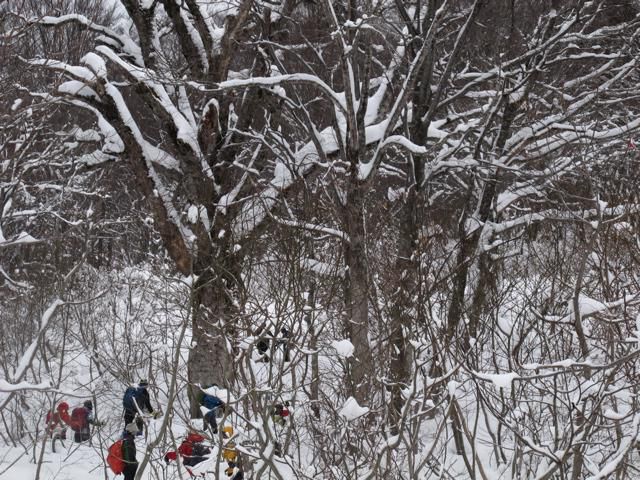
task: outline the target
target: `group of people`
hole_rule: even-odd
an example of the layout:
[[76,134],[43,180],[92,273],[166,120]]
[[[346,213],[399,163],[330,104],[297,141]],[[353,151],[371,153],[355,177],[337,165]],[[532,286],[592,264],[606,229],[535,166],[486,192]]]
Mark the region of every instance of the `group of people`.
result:
[[46,418],[47,430],[52,439],[53,450],[55,451],[55,445],[58,440],[64,445],[67,433],[67,427],[71,428],[74,432],[74,441],[80,443],[89,440],[91,433],[90,431],[91,425],[100,426],[103,424],[95,418],[93,411],[93,402],[90,400],[85,400],[82,405],[76,407],[69,414],[69,405],[65,402],[61,402],[56,409],[48,412]]
[[[190,468],[206,460],[211,452],[211,450],[208,446],[204,445],[205,437],[197,432],[190,432],[176,451],[170,451],[163,457],[167,464],[179,458],[189,473],[191,473]],[[228,425],[223,427],[223,434],[224,444],[221,452],[223,460],[227,462],[227,466],[225,470],[225,474],[234,480],[242,480],[244,475],[239,463],[239,456],[233,440],[234,434],[233,427]]]
[[[144,418],[147,414],[153,418],[158,418],[162,411],[152,408],[147,380],[141,380],[137,386],[127,387],[123,397],[123,406],[124,428],[121,438],[109,448],[107,462],[115,474],[124,474],[124,480],[134,480],[138,467],[135,437],[143,434],[145,426]],[[48,433],[51,437],[54,453],[56,440],[65,441],[68,426],[74,431],[74,441],[79,443],[89,440],[91,436],[91,426],[103,426],[102,422],[98,421],[93,414],[93,401],[86,400],[69,414],[69,405],[65,402],[61,402],[56,409],[48,412],[46,420]],[[207,459],[212,450],[204,444],[205,436],[195,432],[190,432],[177,450],[166,454],[164,458],[167,464],[179,458],[187,470]],[[232,426],[223,426],[223,435],[222,458],[227,462],[226,475],[234,480],[240,480],[244,478],[233,438],[234,434]],[[225,408],[225,403],[217,396],[207,392],[206,389],[200,389],[196,400],[207,410],[203,417],[203,427],[214,436],[218,433],[216,415]]]
[[[115,474],[124,474],[124,480],[134,480],[138,467],[135,437],[143,434],[145,426],[144,417],[148,415],[153,418],[158,418],[162,411],[152,408],[147,380],[141,380],[136,387],[127,387],[123,397],[123,406],[124,428],[121,438],[109,448],[107,462]],[[91,426],[102,426],[103,422],[96,419],[93,410],[93,401],[87,400],[69,413],[69,405],[65,402],[61,402],[56,409],[48,412],[46,420],[48,432],[53,439],[52,443],[54,453],[56,440],[65,441],[68,426],[74,431],[74,441],[80,443],[89,440],[91,436]],[[206,437],[198,432],[190,432],[176,451],[169,452],[163,457],[167,464],[179,459],[190,474],[192,467],[206,460],[211,452],[210,448],[204,444]],[[210,431],[212,438],[218,434],[217,415],[225,409],[225,402],[211,392],[209,385],[198,390],[196,399],[205,411],[203,417],[203,429]],[[223,460],[227,462],[226,475],[234,480],[240,480],[244,478],[235,444],[233,427],[226,425],[222,429],[223,444],[221,453]],[[270,414],[275,426],[284,426],[289,413],[289,403],[273,404]],[[281,456],[280,445],[276,443],[276,453]]]
[[[154,410],[151,404],[147,380],[141,380],[137,387],[128,387],[123,398],[124,428],[122,437],[117,443],[117,448],[109,448],[109,459],[119,466],[111,468],[124,474],[124,480],[133,480],[138,467],[136,456],[135,436],[142,434],[144,426],[143,415],[148,412],[155,419],[162,413],[158,410]],[[48,412],[46,418],[47,431],[52,440],[52,449],[55,453],[55,447],[57,440],[63,444],[67,437],[67,428],[71,428],[74,432],[73,442],[80,443],[90,440],[91,436],[91,426],[101,427],[103,423],[95,418],[92,400],[87,400],[69,412],[69,406],[67,402],[61,402],[55,409]]]

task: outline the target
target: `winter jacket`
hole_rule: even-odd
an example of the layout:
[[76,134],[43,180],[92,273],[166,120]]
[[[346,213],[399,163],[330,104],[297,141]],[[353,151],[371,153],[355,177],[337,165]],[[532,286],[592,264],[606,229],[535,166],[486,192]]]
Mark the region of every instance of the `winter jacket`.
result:
[[176,460],[179,454],[183,459],[183,464],[187,466],[193,466],[205,460],[207,455],[211,453],[211,450],[201,443],[206,439],[201,435],[194,433],[188,435],[184,441],[182,442],[177,451],[172,451],[167,453],[164,458],[167,463]]
[[[146,387],[137,387],[135,397],[135,401],[139,410],[142,412],[152,413],[154,410],[150,402],[150,396],[148,391]],[[137,412],[135,411],[130,411],[125,408],[125,413],[134,416]]]
[[137,465],[136,454],[136,448],[134,436],[128,432],[123,436],[122,451],[122,458],[126,465]]

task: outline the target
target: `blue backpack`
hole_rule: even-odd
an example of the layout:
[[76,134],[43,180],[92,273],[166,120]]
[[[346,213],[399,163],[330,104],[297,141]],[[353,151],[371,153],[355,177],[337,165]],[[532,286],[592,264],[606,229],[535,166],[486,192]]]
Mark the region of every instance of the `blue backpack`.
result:
[[205,393],[201,400],[201,405],[210,410],[213,410],[225,404],[221,399],[216,396]]
[[128,387],[124,393],[123,402],[123,408],[128,411],[135,412],[139,409],[136,407],[136,403],[140,408],[141,394],[141,389],[134,387]]

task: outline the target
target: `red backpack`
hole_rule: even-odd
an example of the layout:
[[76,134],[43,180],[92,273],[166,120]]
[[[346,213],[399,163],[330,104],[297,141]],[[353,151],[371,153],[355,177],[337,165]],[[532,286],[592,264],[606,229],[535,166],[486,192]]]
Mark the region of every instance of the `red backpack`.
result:
[[125,463],[123,458],[123,441],[121,438],[111,445],[108,450],[108,455],[106,461],[110,468],[116,475],[121,474],[124,472]]
[[84,429],[88,426],[88,421],[87,419],[88,415],[88,411],[83,407],[77,407],[72,411],[71,416],[71,421],[69,425],[74,431],[78,432]]

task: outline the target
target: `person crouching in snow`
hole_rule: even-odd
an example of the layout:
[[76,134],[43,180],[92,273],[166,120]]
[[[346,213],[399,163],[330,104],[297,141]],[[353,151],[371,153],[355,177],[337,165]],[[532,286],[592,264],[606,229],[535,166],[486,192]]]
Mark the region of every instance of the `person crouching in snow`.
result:
[[217,396],[206,392],[205,389],[211,387],[202,387],[197,398],[199,404],[208,410],[204,415],[203,422],[204,423],[203,430],[206,430],[208,426],[214,436],[218,433],[216,418],[219,411],[224,411],[225,407],[225,403]]
[[211,449],[203,444],[205,437],[197,433],[193,432],[188,434],[176,451],[169,451],[164,457],[164,459],[167,464],[171,461],[175,461],[180,455],[183,465],[188,466],[194,466],[208,458],[207,455],[211,454]]

